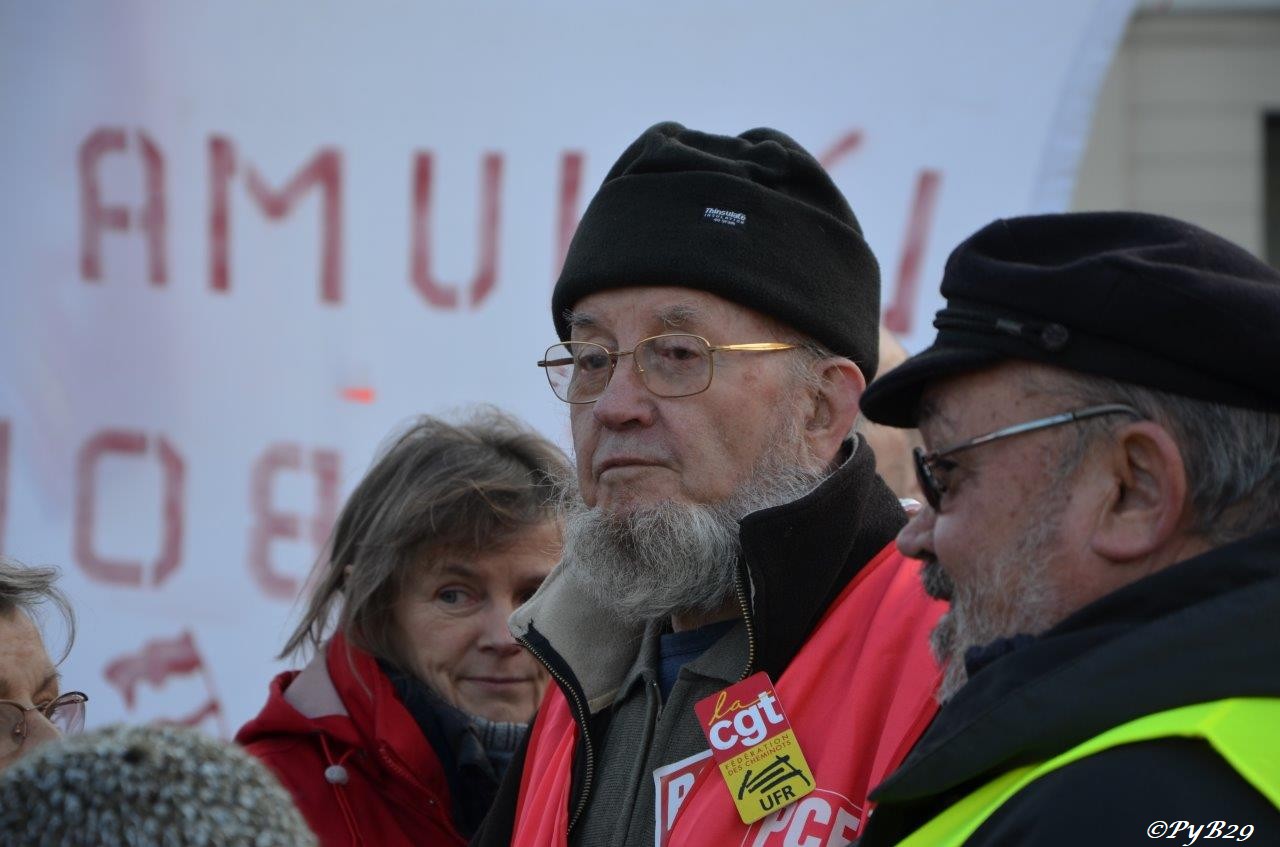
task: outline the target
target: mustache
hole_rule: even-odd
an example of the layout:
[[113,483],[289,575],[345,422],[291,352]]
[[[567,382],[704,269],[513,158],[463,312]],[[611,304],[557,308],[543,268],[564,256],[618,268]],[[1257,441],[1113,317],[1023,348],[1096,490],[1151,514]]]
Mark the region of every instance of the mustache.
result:
[[601,436],[596,444],[591,458],[594,463],[598,463],[611,456],[625,456],[638,458],[657,463],[672,461],[674,457],[669,447],[654,436],[625,432],[623,433],[606,433]]

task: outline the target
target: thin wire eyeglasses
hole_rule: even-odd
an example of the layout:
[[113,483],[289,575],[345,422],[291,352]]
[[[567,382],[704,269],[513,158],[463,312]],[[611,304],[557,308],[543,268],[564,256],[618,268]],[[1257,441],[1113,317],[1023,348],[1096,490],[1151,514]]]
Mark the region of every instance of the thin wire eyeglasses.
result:
[[0,757],[5,757],[17,752],[23,745],[28,734],[27,714],[34,711],[39,712],[65,735],[75,735],[83,729],[85,716],[85,705],[89,698],[82,692],[75,691],[65,693],[46,703],[27,706],[8,700],[0,700]]
[[917,480],[927,502],[935,512],[939,510],[943,494],[947,491],[946,471],[950,469],[945,460],[947,456],[998,440],[1096,417],[1115,414],[1126,414],[1143,419],[1143,414],[1129,406],[1121,404],[1104,404],[1061,413],[1027,422],[1012,425],[968,440],[945,449],[925,454],[922,447],[916,447],[913,452]]
[[667,333],[643,339],[630,351],[613,351],[595,342],[569,341],[551,345],[537,365],[545,369],[550,386],[558,399],[571,404],[593,403],[602,396],[615,370],[618,360],[625,356],[632,356],[633,364],[647,390],[659,397],[670,398],[690,396],[704,392],[710,387],[714,373],[714,352],[772,352],[797,349],[800,345],[778,342],[761,342],[714,345],[701,336],[682,333]]

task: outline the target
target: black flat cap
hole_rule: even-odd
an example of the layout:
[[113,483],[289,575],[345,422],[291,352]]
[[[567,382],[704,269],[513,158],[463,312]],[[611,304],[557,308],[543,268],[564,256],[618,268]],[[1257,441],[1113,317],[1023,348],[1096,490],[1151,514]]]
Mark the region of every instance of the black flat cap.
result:
[[1189,223],[1151,214],[1107,212],[1033,216],[999,220],[979,230],[951,253],[940,290],[948,302],[933,321],[938,333],[933,345],[873,382],[862,397],[862,412],[875,422],[901,427],[915,426],[920,393],[929,382],[1013,359],[1037,362],[1212,402],[1267,411],[1280,411],[1280,274],[1238,246]]
[[773,317],[854,361],[869,381],[878,364],[879,268],[848,203],[817,160],[786,134],[770,128],[753,129],[736,136],[713,135],[668,122],[650,127],[625,150],[608,174],[578,225],[552,296],[552,315],[560,339],[568,339],[571,329],[565,313],[584,297],[600,291],[635,286],[672,286],[702,290]]

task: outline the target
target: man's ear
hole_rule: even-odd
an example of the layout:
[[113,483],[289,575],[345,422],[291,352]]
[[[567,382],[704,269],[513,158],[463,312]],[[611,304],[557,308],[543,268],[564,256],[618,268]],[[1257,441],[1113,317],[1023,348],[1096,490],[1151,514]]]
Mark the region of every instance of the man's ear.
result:
[[1187,480],[1184,462],[1174,439],[1166,429],[1151,421],[1140,421],[1125,425],[1111,442],[1104,457],[1101,472],[1108,475],[1112,491],[1099,517],[1091,543],[1093,551],[1104,559],[1121,563],[1143,559],[1165,547],[1179,533],[1187,505]]
[[843,441],[850,435],[859,414],[859,402],[866,385],[866,380],[857,365],[847,358],[833,357],[814,363],[821,378],[819,390],[812,399],[813,403],[805,425],[805,437],[812,455],[829,462],[835,458]]

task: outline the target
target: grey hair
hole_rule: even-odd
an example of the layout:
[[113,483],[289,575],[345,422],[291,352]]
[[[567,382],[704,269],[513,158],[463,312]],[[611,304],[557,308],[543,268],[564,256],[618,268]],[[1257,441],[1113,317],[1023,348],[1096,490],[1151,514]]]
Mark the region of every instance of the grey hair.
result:
[[[1280,525],[1280,414],[1208,402],[1101,377],[1064,373],[1057,389],[1087,404],[1121,403],[1135,408],[1146,418],[1168,429],[1179,447],[1186,470],[1193,523],[1190,531],[1218,546]],[[1087,421],[1079,430],[1082,443],[1118,425],[1115,418]]]
[[798,335],[789,341],[799,348],[791,359],[791,374],[804,390],[816,395],[824,389],[824,381],[822,375],[815,366],[820,362],[838,356],[822,344],[808,337]]
[[352,644],[405,671],[411,668],[394,630],[390,612],[414,566],[425,556],[433,562],[444,552],[479,550],[500,545],[523,531],[559,517],[572,475],[562,450],[514,417],[484,406],[458,425],[428,416],[419,417],[383,451],[346,501],[323,557],[313,575],[303,617],[281,651],[279,659],[320,645],[336,630],[342,632]]
[[[791,359],[791,375],[797,383],[800,390],[812,396],[820,394],[827,387],[822,373],[816,366],[822,361],[834,358],[849,358],[831,350],[819,342],[807,336],[793,332],[788,334],[787,340],[800,348]],[[865,433],[869,425],[873,426],[860,412],[846,437],[852,437],[858,433]],[[917,430],[910,430],[906,437],[914,439],[912,446],[921,442]]]
[[11,617],[16,611],[21,611],[34,621],[38,620],[40,608],[46,605],[52,606],[63,620],[66,629],[65,646],[57,661],[62,662],[70,652],[75,636],[75,618],[73,609],[65,594],[55,585],[60,571],[51,567],[27,567],[9,557],[0,556],[0,615]]

